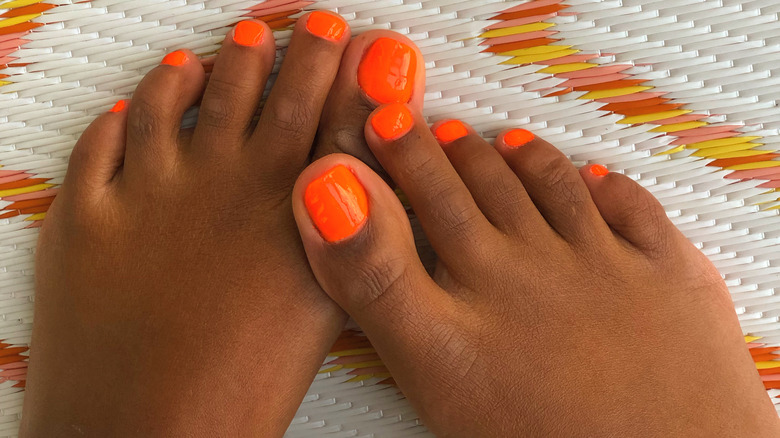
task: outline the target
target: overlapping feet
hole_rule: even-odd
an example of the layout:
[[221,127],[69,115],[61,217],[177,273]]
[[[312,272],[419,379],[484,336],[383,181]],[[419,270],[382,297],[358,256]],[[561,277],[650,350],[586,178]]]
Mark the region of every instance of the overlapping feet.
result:
[[[442,121],[429,128],[421,116],[425,68],[420,52],[407,38],[388,31],[370,31],[351,41],[348,25],[335,14],[317,11],[299,19],[277,82],[257,119],[256,115],[274,57],[274,36],[263,22],[243,21],[227,37],[209,80],[193,52],[172,52],[142,80],[131,102],[122,102],[91,124],[74,150],[65,184],[42,230],[37,265],[36,319],[24,428],[31,434],[59,436],[77,431],[93,435],[149,434],[166,435],[215,430],[225,435],[281,436],[319,365],[346,319],[341,307],[357,320],[429,426],[441,436],[609,435],[637,429],[643,435],[694,430],[703,420],[726,431],[751,430],[752,420],[772,409],[752,368],[725,285],[712,265],[674,228],[655,199],[631,179],[596,165],[577,170],[556,148],[525,130],[507,130],[491,146],[461,121]],[[389,183],[403,189],[440,260],[433,275],[427,274],[416,252],[408,218]],[[723,411],[748,404],[756,414],[727,419],[692,411],[702,399]],[[180,131],[181,115],[202,97],[196,129]],[[689,358],[712,365],[706,373],[690,365]],[[98,415],[111,406],[114,416]]]

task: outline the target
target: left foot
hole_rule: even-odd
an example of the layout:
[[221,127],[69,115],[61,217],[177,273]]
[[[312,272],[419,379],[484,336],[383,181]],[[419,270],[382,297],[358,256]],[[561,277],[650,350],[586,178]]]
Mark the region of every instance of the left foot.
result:
[[[192,51],[175,51],[143,79],[132,101],[100,116],[85,132],[74,149],[65,183],[41,230],[36,271],[38,277],[32,352],[22,431],[29,436],[124,436],[221,435],[282,436],[328,350],[346,321],[343,313],[321,290],[308,267],[290,207],[291,189],[300,171],[306,166],[324,104],[350,36],[346,22],[331,13],[315,12],[299,19],[281,72],[255,128],[252,122],[274,61],[275,45],[271,30],[261,21],[242,22],[227,37],[207,85],[204,69]],[[202,97],[198,126],[191,133],[179,133],[182,114]]]

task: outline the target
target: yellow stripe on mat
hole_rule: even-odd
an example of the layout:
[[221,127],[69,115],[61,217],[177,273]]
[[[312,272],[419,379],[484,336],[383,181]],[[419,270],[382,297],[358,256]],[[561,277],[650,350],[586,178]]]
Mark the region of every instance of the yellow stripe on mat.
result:
[[554,74],[566,73],[571,72],[583,70],[593,68],[598,66],[597,64],[583,63],[569,63],[557,65],[549,66],[538,71],[539,73]]
[[[740,143],[738,144],[725,146],[698,150],[692,154],[693,156],[710,158],[711,157],[716,156],[727,153],[748,150],[761,145],[762,144],[746,143]],[[765,151],[766,154],[770,152]]]
[[686,147],[690,149],[702,149],[720,147],[740,144],[749,142],[763,137],[753,136],[751,137],[734,137],[712,140],[695,143],[687,144]]
[[8,18],[0,20],[0,28],[8,27],[19,24],[28,22],[42,15],[43,14],[37,13],[39,14],[31,14]]
[[692,110],[674,110],[633,116],[629,116],[617,122],[619,124],[641,124],[670,118],[679,116],[693,112]]
[[10,9],[22,7],[40,3],[44,0],[14,0],[16,1],[11,1],[7,3],[0,3],[0,9]]
[[541,22],[539,23],[535,23],[511,27],[499,29],[490,30],[480,35],[480,38],[492,38],[512,35],[531,32],[540,31],[553,27],[556,24],[550,23],[545,23]]
[[650,132],[655,132],[668,133],[687,130],[709,125],[707,122],[697,121],[692,122],[688,122],[673,124],[659,126],[650,130]]
[[21,194],[29,193],[37,191],[44,190],[55,186],[52,184],[38,184],[32,186],[10,189],[4,190],[0,190],[0,198],[10,196]]
[[591,91],[578,98],[581,99],[588,99],[595,100],[604,98],[617,97],[640,92],[652,89],[654,87],[646,86],[634,86],[630,87],[619,88],[608,90]]

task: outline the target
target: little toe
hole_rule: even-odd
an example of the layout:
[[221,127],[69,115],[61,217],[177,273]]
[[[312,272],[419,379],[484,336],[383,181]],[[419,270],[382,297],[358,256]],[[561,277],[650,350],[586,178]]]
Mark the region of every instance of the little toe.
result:
[[267,175],[273,184],[281,184],[289,189],[308,162],[325,101],[338,71],[342,55],[350,39],[350,30],[343,18],[331,12],[315,11],[304,16],[297,22],[284,62],[250,141],[252,145],[268,145],[249,149],[264,165],[260,172]]
[[521,129],[513,129],[502,133],[496,138],[495,147],[518,176],[536,207],[552,228],[568,241],[572,243],[581,242],[591,243],[611,233],[592,200],[589,192],[577,169],[565,155],[552,145],[528,131]]
[[160,166],[172,166],[178,154],[178,139],[182,118],[186,110],[196,103],[202,94],[205,77],[204,69],[195,54],[188,50],[179,50],[170,53],[164,57],[160,65],[149,72],[138,85],[129,108],[127,127],[127,148],[125,162],[125,174],[129,177],[137,173],[147,177],[150,169],[154,169],[154,173],[160,173]]
[[100,190],[108,185],[116,176],[123,166],[126,142],[126,131],[129,100],[120,100],[107,112],[101,115],[90,124],[79,139],[71,154],[64,186],[69,190],[75,190],[80,192]]
[[386,174],[367,146],[363,132],[365,122],[373,110],[380,104],[403,103],[421,113],[423,104],[425,84],[425,72],[422,54],[411,40],[395,32],[383,30],[371,30],[357,37],[349,44],[342,58],[337,77],[328,97],[323,113],[313,157],[318,158],[333,153],[344,153],[357,157],[386,179]]
[[451,164],[419,112],[413,112],[408,105],[396,103],[381,106],[371,114],[365,128],[365,136],[371,150],[392,179],[403,190],[416,214],[433,248],[446,265],[469,265],[482,255],[483,246],[474,243],[492,241],[500,233],[490,223],[476,204],[469,190]]
[[580,173],[591,194],[591,196],[601,215],[609,226],[623,238],[641,250],[649,252],[664,253],[668,251],[672,243],[685,238],[668,218],[662,206],[652,194],[632,179],[620,173],[609,172],[603,165],[589,165],[580,169]]
[[275,42],[270,28],[263,22],[255,20],[247,20],[238,23],[226,37],[219,54],[216,58],[200,107],[197,126],[195,130],[193,148],[217,149],[218,153],[230,153],[223,148],[233,145],[239,145],[249,133],[252,120],[256,113],[268,78],[274,65],[275,51]]
[[522,233],[552,231],[534,205],[518,178],[494,147],[481,138],[469,125],[457,120],[445,120],[433,124],[431,130],[451,163],[469,190],[480,209],[492,224],[502,230]]

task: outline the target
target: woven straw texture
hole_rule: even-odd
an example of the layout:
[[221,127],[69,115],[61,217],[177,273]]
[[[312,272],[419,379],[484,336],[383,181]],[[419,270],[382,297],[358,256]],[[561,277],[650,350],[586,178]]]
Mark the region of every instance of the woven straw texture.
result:
[[[595,161],[632,177],[657,196],[676,225],[713,261],[728,282],[747,341],[770,397],[780,404],[780,361],[774,360],[780,337],[780,259],[780,192],[780,135],[780,91],[780,4],[775,0],[539,0],[524,1],[474,0],[264,0],[0,0],[0,316],[0,436],[16,436],[21,410],[33,313],[34,251],[38,228],[63,178],[72,146],[89,122],[120,99],[130,97],[139,80],[168,52],[184,47],[204,56],[214,54],[229,27],[244,17],[260,17],[274,27],[281,55],[290,37],[290,26],[303,10],[330,9],[346,17],[356,34],[369,29],[391,29],[407,35],[421,47],[427,66],[426,115],[430,122],[451,117],[463,119],[489,138],[507,127],[523,126],[557,145],[578,165]],[[356,327],[346,330],[332,350],[288,431],[289,437],[391,437],[428,435],[366,339]],[[680,342],[697,342],[681,333]]]

